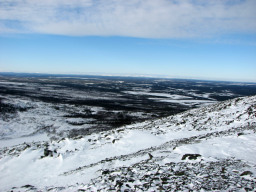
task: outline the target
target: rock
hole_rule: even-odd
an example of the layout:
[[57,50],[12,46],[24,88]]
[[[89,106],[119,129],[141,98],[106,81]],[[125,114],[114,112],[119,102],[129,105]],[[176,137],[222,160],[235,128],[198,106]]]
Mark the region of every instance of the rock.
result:
[[162,177],[161,180],[166,182],[167,181],[170,179],[167,177]]
[[181,160],[185,160],[187,158],[190,160],[195,160],[199,157],[201,157],[201,155],[199,154],[186,154],[184,155],[183,155]]
[[45,157],[49,156],[53,156],[53,151],[52,151],[47,148],[45,148],[44,151],[44,155]]
[[250,171],[244,171],[244,172],[239,175],[241,176],[250,175],[254,174]]
[[148,153],[150,161],[153,157],[153,155],[149,153]]
[[34,188],[34,186],[30,185],[24,185],[26,186],[22,186],[22,188]]
[[123,184],[123,182],[119,180],[116,181],[116,186],[117,186],[121,187]]
[[109,170],[106,170],[102,171],[102,173],[103,175],[108,174],[111,172]]
[[124,129],[120,129],[116,131],[119,132],[117,133],[122,132],[124,131]]
[[87,190],[83,189],[78,189],[79,192],[85,192]]
[[185,172],[183,171],[178,171],[174,173],[176,176],[181,176],[185,175]]

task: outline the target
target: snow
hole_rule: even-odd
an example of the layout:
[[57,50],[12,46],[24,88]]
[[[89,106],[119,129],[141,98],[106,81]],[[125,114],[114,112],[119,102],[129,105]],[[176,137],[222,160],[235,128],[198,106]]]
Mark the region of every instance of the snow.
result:
[[9,147],[16,145],[18,145],[24,143],[28,143],[42,141],[49,141],[49,138],[46,133],[42,134],[39,134],[31,136],[21,137],[12,139],[8,139],[0,140],[0,148]]
[[[214,103],[217,101],[203,100],[191,100],[193,99],[189,100],[181,100],[165,99],[160,99],[158,100],[162,102],[175,103],[185,105],[192,105],[205,103],[207,104]],[[154,98],[149,98],[152,99],[156,99]]]
[[[45,134],[36,134],[30,137],[29,136],[6,140],[0,140],[0,191],[7,191],[15,187],[21,191],[22,186],[31,185],[44,192],[51,187],[59,191],[77,191],[78,189],[107,191],[108,187],[122,178],[124,183],[120,191],[138,186],[142,187],[139,191],[153,191],[158,189],[159,182],[155,182],[153,176],[159,173],[158,179],[167,173],[172,174],[170,181],[187,182],[180,190],[190,189],[195,190],[206,182],[207,176],[212,175],[221,183],[220,174],[224,174],[221,167],[226,167],[225,177],[229,177],[229,189],[236,187],[232,183],[236,182],[240,185],[253,187],[256,180],[255,156],[256,152],[256,122],[255,113],[256,96],[253,96],[214,104],[188,111],[172,116],[153,121],[148,121],[118,128],[119,129],[82,136],[78,139],[72,139],[66,138],[50,141]],[[44,115],[40,116],[44,121],[50,121],[48,113],[51,109],[44,106]],[[181,159],[186,154],[200,154],[197,159]],[[248,171],[249,168],[253,175],[240,176],[243,171]],[[143,183],[153,182],[151,187],[143,188]],[[51,155],[45,155],[46,150],[51,151]],[[58,121],[60,127],[66,121]],[[109,180],[110,176],[116,178],[113,182]],[[24,134],[20,129],[16,134]],[[178,185],[172,182],[169,187]],[[103,109],[93,108],[95,112]],[[183,178],[182,174],[190,174]],[[127,181],[130,177],[135,181]],[[247,184],[242,184],[245,179]],[[212,185],[216,185],[212,179]],[[220,187],[225,188],[223,183]],[[26,132],[31,132],[29,128]],[[233,173],[234,169],[238,170]]]
[[[132,94],[134,95],[138,95],[155,96],[153,97],[148,98],[152,100],[157,100],[161,102],[174,103],[185,105],[190,105],[188,106],[195,105],[204,104],[213,103],[217,101],[211,100],[197,100],[193,99],[193,97],[183,95],[171,94],[163,93],[159,93],[140,91],[124,91],[124,93]],[[209,93],[205,94],[198,94],[189,92],[189,95],[193,96],[202,97],[209,99]],[[163,99],[163,97],[167,98],[168,99]],[[182,91],[184,91],[183,89]]]
[[174,153],[177,153],[181,155],[186,153],[191,154],[200,154],[205,158],[209,160],[209,159],[214,158],[225,158],[236,157],[236,159],[240,159],[246,161],[250,163],[255,163],[256,141],[256,136],[253,131],[247,132],[248,135],[243,135],[239,136],[235,135],[209,139],[201,142],[199,143],[188,145],[177,147],[174,151]]
[[4,81],[0,81],[0,84],[15,85],[28,85],[28,83],[24,83],[14,82]]
[[[66,139],[58,144],[59,143],[53,143],[51,147],[53,148],[58,145],[58,151],[61,155],[53,158],[45,157],[47,158],[40,159],[43,154],[43,150],[25,150],[20,156],[9,159],[9,157],[5,157],[0,160],[1,168],[0,183],[4,190],[10,183],[10,181],[14,180],[17,186],[22,186],[28,183],[38,186],[53,185],[66,183],[67,184],[74,184],[70,181],[81,181],[83,180],[73,176],[67,180],[67,177],[59,177],[59,175],[67,171],[72,170],[80,166],[88,165],[114,156],[123,155],[135,152],[141,149],[150,147],[157,144],[162,143],[161,139],[151,135],[138,131],[130,133],[123,139],[115,144],[108,144],[98,147],[101,142],[97,143],[96,147],[89,150],[89,147],[85,139],[77,141]],[[74,150],[78,150],[79,152],[73,154]]]
[[177,100],[178,99],[191,99],[192,97],[185,96],[181,95],[172,94],[162,93],[144,92],[140,91],[125,91],[124,93],[132,94],[137,95],[143,95],[152,96],[161,97],[165,97]]
[[92,114],[96,114],[101,111],[105,111],[106,110],[102,107],[96,107],[94,106],[89,109],[92,111]]

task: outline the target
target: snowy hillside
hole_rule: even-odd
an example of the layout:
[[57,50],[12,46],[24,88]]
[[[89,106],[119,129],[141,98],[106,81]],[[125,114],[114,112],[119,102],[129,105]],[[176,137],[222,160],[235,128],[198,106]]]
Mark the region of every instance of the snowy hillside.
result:
[[102,132],[84,136],[79,136],[73,139],[64,138],[50,141],[39,138],[35,135],[24,143],[12,146],[12,142],[18,144],[17,140],[0,140],[0,191],[133,191],[214,191],[255,191],[256,185],[256,95],[222,102],[191,110],[172,116],[154,121],[148,121],[118,128],[114,130]]

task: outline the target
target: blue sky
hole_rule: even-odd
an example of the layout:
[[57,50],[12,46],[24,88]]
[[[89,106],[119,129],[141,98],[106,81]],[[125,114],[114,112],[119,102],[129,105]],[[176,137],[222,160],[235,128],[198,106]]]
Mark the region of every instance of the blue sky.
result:
[[179,1],[169,0],[132,0],[128,1],[120,0],[76,0],[72,1],[64,0],[54,0],[36,1],[26,0],[22,1],[14,0],[2,0],[0,4],[0,72],[22,72],[99,74],[164,76],[169,77],[245,81],[256,81],[256,15],[255,11],[256,5],[256,0],[217,0],[213,1],[193,0],[183,0]]

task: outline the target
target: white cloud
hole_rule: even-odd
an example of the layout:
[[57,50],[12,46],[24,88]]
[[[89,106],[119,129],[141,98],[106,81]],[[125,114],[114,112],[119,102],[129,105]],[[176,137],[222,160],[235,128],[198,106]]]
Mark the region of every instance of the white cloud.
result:
[[255,13],[256,4],[256,0],[216,0],[212,1],[198,0],[100,0],[24,0],[3,0],[0,3],[0,33],[40,33],[84,36],[88,35],[111,36],[111,35],[124,36],[158,38],[179,38],[202,37],[212,36],[218,34],[241,33],[256,33],[256,11]]

